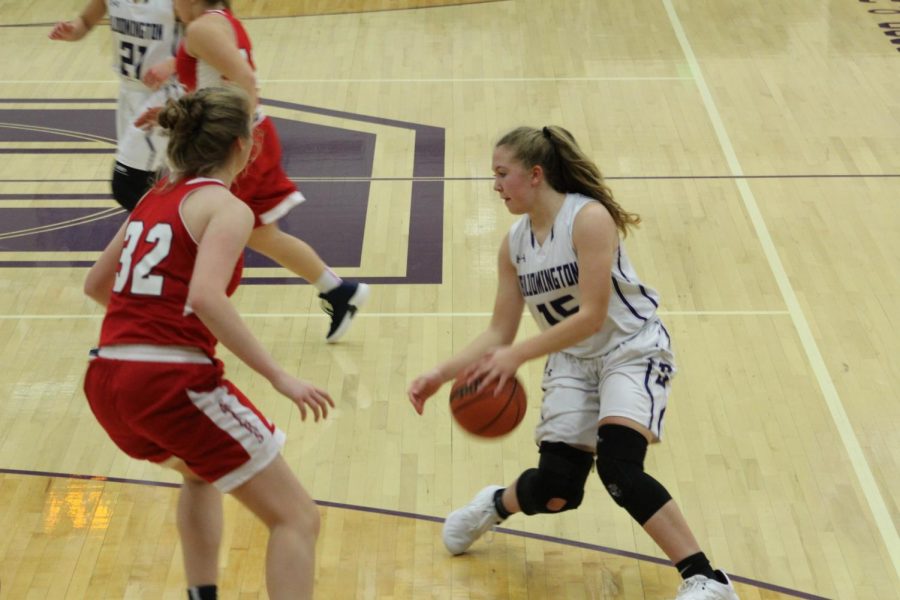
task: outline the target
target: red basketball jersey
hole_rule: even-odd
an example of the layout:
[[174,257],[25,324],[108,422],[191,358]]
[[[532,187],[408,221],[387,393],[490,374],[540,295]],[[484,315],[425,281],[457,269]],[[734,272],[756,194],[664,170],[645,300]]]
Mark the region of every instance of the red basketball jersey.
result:
[[[184,39],[179,45],[176,55],[176,73],[179,81],[190,92],[200,89],[220,85],[224,80],[220,73],[209,64],[188,54],[185,48]],[[232,26],[238,48],[253,69],[256,71],[252,56],[252,46],[249,36],[240,21],[227,9],[207,11],[203,14],[215,13],[226,17]]]
[[[182,202],[187,195],[204,186],[223,185],[221,181],[205,178],[197,178],[170,184],[166,178],[160,181],[142,200],[128,218],[120,263],[101,330],[100,345],[137,344],[188,346],[201,349],[210,357],[214,356],[216,338],[186,304],[189,286],[197,253],[197,244],[182,221],[180,210]],[[230,296],[239,284],[243,261],[242,256],[237,262],[226,292]]]
[[[258,148],[252,160],[232,185],[231,191],[253,210],[257,227],[276,221],[304,199],[285,173],[281,164],[282,150],[274,125],[257,106],[254,121],[254,134]],[[225,80],[219,72],[206,62],[189,55],[182,40],[176,55],[176,71],[179,80],[189,92],[222,84]],[[215,13],[228,19],[232,27],[238,48],[254,71],[255,67],[252,56],[252,45],[249,37],[241,22],[227,9],[207,11],[203,14]]]

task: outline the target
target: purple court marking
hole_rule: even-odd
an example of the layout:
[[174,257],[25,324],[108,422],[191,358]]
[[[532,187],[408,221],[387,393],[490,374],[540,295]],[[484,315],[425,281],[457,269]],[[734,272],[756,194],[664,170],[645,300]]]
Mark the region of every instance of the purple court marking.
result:
[[[78,123],[73,122],[73,109],[0,109],[0,142],[60,142],[83,141],[105,143],[108,147],[101,151],[115,153],[115,123],[108,121],[113,117],[108,109],[78,109]],[[84,153],[85,149],[58,149],[71,153]],[[12,153],[22,151],[15,148],[5,148],[4,152]],[[56,149],[34,149],[35,152],[50,152]],[[91,129],[85,131],[85,125]]]
[[[368,205],[374,161],[376,134],[273,117],[282,143],[284,169],[308,200],[278,221],[284,230],[310,243],[328,264],[336,268],[360,266]],[[442,128],[273,100],[262,100],[266,105],[408,130],[415,134],[408,240],[406,275],[362,277],[368,283],[407,284],[441,283],[442,279],[443,191],[445,133]],[[0,234],[7,234],[0,242],[0,252],[32,252],[99,251],[114,234],[125,217],[123,212],[111,218],[101,215],[107,208],[77,207],[78,200],[109,198],[98,194],[2,194],[0,200]],[[115,151],[115,117],[113,109],[59,107],[42,109],[0,109],[0,142],[30,142],[30,148],[3,148],[0,153],[111,154]],[[56,267],[89,266],[92,261],[66,261],[48,256],[48,260],[0,261],[0,267]],[[34,209],[3,208],[2,200],[61,199],[72,201],[72,206]],[[116,100],[108,99],[0,99],[4,102],[75,104],[96,103],[113,104]],[[300,277],[254,277],[251,270],[245,275],[244,284],[306,284]],[[248,250],[245,265],[252,268],[277,266],[266,258]],[[106,144],[105,148],[57,148],[55,143],[75,140]],[[416,178],[433,178],[423,182]]]
[[[656,557],[614,548],[545,535],[519,531],[497,527],[496,531],[505,534],[607,554],[670,567],[670,561]],[[147,480],[28,470],[0,468],[0,473],[17,475],[110,482],[177,489],[181,487],[180,484]],[[444,522],[443,518],[415,513],[321,500],[315,500],[316,504],[326,507],[359,512],[439,523]],[[734,581],[759,588],[806,600],[831,600],[828,598],[729,573],[729,577]]]

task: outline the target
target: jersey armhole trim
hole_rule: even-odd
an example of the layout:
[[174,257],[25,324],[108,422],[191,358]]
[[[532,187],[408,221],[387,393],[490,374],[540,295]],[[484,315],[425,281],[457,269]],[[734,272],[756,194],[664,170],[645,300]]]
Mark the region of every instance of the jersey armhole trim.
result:
[[[184,228],[193,242],[198,247],[199,243],[194,234],[188,225],[184,217],[183,210],[185,201],[195,192],[207,186],[201,185],[188,190],[186,192],[179,201],[178,210],[179,217]],[[199,184],[197,183],[208,184],[217,184],[224,188],[224,182],[218,179],[203,177],[196,177],[187,181],[185,185]]]

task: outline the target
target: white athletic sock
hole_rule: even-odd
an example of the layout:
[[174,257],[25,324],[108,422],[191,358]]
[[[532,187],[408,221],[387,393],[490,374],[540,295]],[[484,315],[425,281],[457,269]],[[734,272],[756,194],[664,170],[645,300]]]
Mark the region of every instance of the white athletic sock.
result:
[[343,280],[335,274],[330,268],[326,267],[319,279],[313,285],[318,289],[320,293],[327,293],[339,287]]

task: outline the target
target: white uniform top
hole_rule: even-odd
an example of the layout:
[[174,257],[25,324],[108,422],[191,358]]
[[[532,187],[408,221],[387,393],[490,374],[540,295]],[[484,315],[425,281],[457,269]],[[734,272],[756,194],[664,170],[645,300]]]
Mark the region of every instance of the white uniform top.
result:
[[[572,237],[574,220],[580,209],[594,200],[579,194],[568,193],[543,244],[538,243],[532,231],[530,219],[526,214],[512,225],[509,234],[509,252],[518,273],[520,290],[531,313],[541,331],[576,313],[580,308],[579,267]],[[654,321],[659,299],[658,293],[640,282],[626,254],[623,244],[620,240],[612,268],[612,289],[607,316],[601,331],[562,351],[580,358],[591,358],[603,356],[636,333],[649,321]]]
[[176,24],[172,0],[107,0],[110,28],[114,35],[116,54],[112,68],[120,75],[122,85],[136,89],[140,88],[146,90],[140,80],[146,70],[174,56],[179,38],[179,29]]

